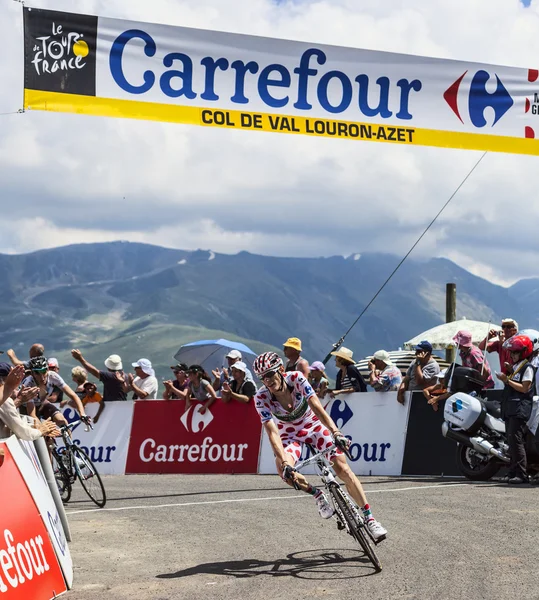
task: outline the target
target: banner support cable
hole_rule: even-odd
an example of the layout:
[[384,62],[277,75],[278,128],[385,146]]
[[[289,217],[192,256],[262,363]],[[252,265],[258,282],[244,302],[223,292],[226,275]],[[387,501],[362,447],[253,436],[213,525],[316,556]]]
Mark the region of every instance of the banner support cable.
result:
[[[354,322],[342,337],[333,346],[332,352],[336,350],[343,344],[344,340],[375,300],[419,243],[462,187],[479,165],[486,155],[488,151],[485,151],[467,174],[442,207],[431,221],[420,236],[388,277]],[[324,359],[322,363],[326,364],[330,359],[331,353],[330,351]]]

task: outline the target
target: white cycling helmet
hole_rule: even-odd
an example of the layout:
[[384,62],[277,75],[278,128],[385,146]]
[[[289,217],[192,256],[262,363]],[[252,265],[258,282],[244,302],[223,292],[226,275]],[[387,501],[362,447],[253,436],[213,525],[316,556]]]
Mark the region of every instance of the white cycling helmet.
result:
[[520,333],[518,334],[527,336],[532,342],[533,346],[533,351],[535,352],[539,350],[539,331],[532,329],[526,329],[518,332]]

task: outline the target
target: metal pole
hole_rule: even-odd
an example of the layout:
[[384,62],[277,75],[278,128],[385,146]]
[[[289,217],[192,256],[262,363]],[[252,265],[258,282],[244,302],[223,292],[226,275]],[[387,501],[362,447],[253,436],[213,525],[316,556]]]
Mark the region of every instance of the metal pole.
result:
[[[446,283],[446,323],[452,322],[456,321],[456,283]],[[456,350],[453,348],[446,348],[446,361],[451,363],[455,361]]]

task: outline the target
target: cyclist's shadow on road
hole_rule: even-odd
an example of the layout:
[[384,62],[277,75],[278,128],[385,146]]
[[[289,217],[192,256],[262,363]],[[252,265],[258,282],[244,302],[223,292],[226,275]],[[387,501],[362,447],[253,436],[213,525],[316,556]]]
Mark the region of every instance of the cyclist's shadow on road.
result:
[[355,550],[322,549],[291,553],[284,559],[269,560],[249,559],[208,563],[201,564],[175,572],[157,575],[157,578],[165,579],[187,577],[201,574],[222,575],[240,578],[246,578],[260,576],[283,577],[293,577],[307,579],[353,579],[375,574],[375,570],[367,557]]

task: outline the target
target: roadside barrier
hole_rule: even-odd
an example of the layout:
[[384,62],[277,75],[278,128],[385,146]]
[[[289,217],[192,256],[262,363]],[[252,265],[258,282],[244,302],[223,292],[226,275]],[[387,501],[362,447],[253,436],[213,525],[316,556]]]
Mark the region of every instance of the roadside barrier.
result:
[[0,594],[7,600],[51,600],[66,591],[73,584],[73,568],[68,546],[56,508],[40,466],[31,456],[26,454],[24,448],[13,435],[6,440],[0,440],[0,487],[3,491],[0,516]]
[[225,403],[219,399],[207,411],[203,411],[201,403],[194,403],[186,413],[184,401],[167,400],[137,401],[135,405],[126,469],[127,473],[257,473],[262,426],[257,412],[252,402],[246,405],[235,402]]

